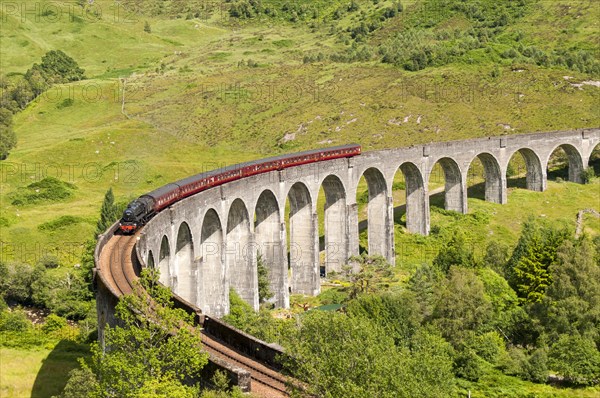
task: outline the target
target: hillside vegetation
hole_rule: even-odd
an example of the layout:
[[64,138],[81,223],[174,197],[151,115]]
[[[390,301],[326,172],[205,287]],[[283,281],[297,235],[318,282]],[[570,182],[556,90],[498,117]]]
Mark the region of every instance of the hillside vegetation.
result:
[[[13,127],[19,142],[3,166],[2,190],[4,242],[39,242],[50,250],[59,250],[63,240],[78,242],[92,226],[103,192],[112,184],[117,197],[125,201],[171,180],[204,170],[270,154],[349,142],[360,142],[365,150],[418,143],[482,136],[598,126],[600,119],[596,108],[600,90],[589,83],[598,77],[597,60],[588,56],[598,38],[598,8],[590,1],[553,2],[526,0],[518,2],[481,1],[465,9],[461,2],[399,2],[381,1],[343,2],[228,2],[212,7],[205,2],[124,2],[98,1],[81,7],[59,2],[23,2],[31,14],[5,7],[3,11],[1,71],[10,87],[49,50],[60,49],[79,63],[87,79],[67,84],[56,84],[15,115]],[[39,205],[15,204],[14,195],[48,176],[77,186],[70,196]],[[39,233],[37,226],[67,214],[78,216],[80,221],[58,234]],[[427,63],[423,69],[406,67],[411,54],[390,53],[395,48],[427,53]],[[551,58],[563,53],[564,63],[540,62],[528,55],[533,46]],[[368,56],[354,59],[340,55],[369,49]],[[521,55],[506,57],[502,54],[513,49]],[[439,52],[453,53],[441,60]],[[237,16],[235,9],[249,9]],[[367,24],[366,32],[355,28]],[[554,29],[559,20],[562,31]]]

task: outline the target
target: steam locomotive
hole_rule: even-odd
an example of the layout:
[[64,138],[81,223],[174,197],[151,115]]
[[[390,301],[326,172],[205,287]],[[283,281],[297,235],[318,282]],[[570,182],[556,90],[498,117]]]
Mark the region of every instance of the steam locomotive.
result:
[[235,165],[195,175],[163,186],[132,201],[125,209],[119,225],[119,230],[124,234],[131,234],[151,219],[154,215],[175,202],[197,193],[231,181],[254,175],[310,163],[340,158],[348,158],[361,154],[361,146],[354,144],[288,154]]

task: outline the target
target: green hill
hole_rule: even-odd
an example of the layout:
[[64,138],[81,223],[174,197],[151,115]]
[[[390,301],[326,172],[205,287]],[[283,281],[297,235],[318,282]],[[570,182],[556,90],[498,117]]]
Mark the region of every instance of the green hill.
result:
[[[223,165],[271,154],[352,141],[361,143],[366,150],[434,141],[493,135],[598,126],[600,121],[597,109],[599,90],[595,85],[573,86],[599,77],[593,62],[590,70],[576,63],[569,65],[538,64],[539,51],[583,60],[598,40],[597,9],[588,1],[547,2],[530,0],[519,2],[480,1],[476,8],[462,9],[459,2],[403,2],[402,12],[395,1],[338,2],[295,2],[293,6],[264,0],[260,9],[242,0],[217,8],[192,2],[182,9],[174,2],[126,2],[96,1],[82,8],[66,2],[25,2],[24,9],[2,8],[2,74],[12,83],[48,50],[60,49],[75,59],[84,70],[87,80],[54,86],[14,116],[18,145],[3,164],[2,198],[4,242],[38,242],[60,252],[64,240],[78,243],[91,231],[103,193],[112,184],[118,199],[126,200],[176,178]],[[33,204],[18,203],[11,199],[18,191],[50,175],[77,187],[68,198]],[[407,70],[404,52],[386,60],[399,42],[415,52],[425,51],[432,60],[420,71]],[[79,216],[79,222],[50,235],[36,227],[65,215]],[[234,19],[232,8],[251,7]],[[515,58],[502,55],[513,48],[519,53]],[[441,51],[449,56],[444,60],[434,57]],[[366,48],[368,55],[352,56]],[[498,15],[507,17],[500,25]]]

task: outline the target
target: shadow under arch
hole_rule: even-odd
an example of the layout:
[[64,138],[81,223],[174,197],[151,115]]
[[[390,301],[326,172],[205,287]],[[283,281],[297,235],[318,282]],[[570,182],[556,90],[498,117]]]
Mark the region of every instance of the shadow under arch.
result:
[[227,249],[225,254],[230,285],[240,296],[243,299],[255,309],[258,309],[258,288],[256,264],[256,248],[251,246],[250,225],[248,212],[245,204],[241,199],[237,198],[233,202],[229,210],[226,233],[226,241]]
[[566,156],[568,173],[566,176],[570,182],[582,183],[582,176],[584,169],[583,159],[581,154],[573,145],[567,144],[559,144],[550,153],[546,162],[546,169],[549,179],[551,175],[550,167],[551,167],[550,163],[552,158],[556,155],[557,151],[563,150]]
[[[506,169],[507,186],[508,186],[509,172],[513,172],[516,177],[513,182],[515,187],[523,187],[531,191],[542,192],[545,190],[544,178],[545,180],[544,172],[540,158],[535,151],[529,148],[520,148],[511,154]],[[522,176],[521,170],[512,170],[511,167],[512,162],[516,160],[514,156],[521,155],[522,160],[525,164],[525,180],[523,184],[520,176]]]
[[348,237],[346,189],[338,176],[332,175],[328,175],[323,181],[321,185],[325,194],[324,217],[324,231],[325,269],[326,274],[333,271],[338,272],[342,271],[342,266],[346,263],[348,250]]
[[288,268],[285,260],[284,249],[282,242],[282,226],[280,222],[280,210],[278,202],[273,192],[269,190],[264,190],[260,194],[255,207],[254,216],[254,235],[258,254],[260,254],[263,263],[268,270],[268,274],[271,290],[274,294],[273,301],[276,305],[285,308],[289,306],[287,291],[288,291],[287,272]]
[[594,148],[590,154],[587,164],[587,166],[592,168],[593,169],[596,176],[600,176],[600,143],[594,147]]
[[405,190],[406,198],[405,202],[406,226],[407,230],[412,233],[418,233],[423,235],[427,235],[429,231],[428,212],[428,199],[425,194],[424,182],[423,177],[418,167],[414,164],[410,162],[405,162],[399,166],[397,171],[401,172],[404,177],[405,183]]
[[483,164],[484,177],[485,181],[484,186],[484,199],[489,202],[502,204],[506,202],[502,175],[500,166],[498,160],[491,154],[484,152],[479,154],[471,160],[467,169],[469,171],[476,157]]
[[177,285],[177,281],[176,276],[172,277],[170,270],[170,247],[168,239],[166,236],[162,236],[161,243],[159,253],[159,258],[158,267],[160,274],[159,280],[163,285],[171,287],[171,289],[175,290]]
[[289,220],[289,227],[290,235],[289,237],[290,247],[289,261],[291,273],[291,281],[290,285],[293,293],[312,295],[318,294],[320,286],[319,275],[319,269],[316,254],[318,238],[318,228],[316,228],[316,214],[312,214],[312,199],[309,191],[306,185],[301,182],[296,182],[290,189],[287,196],[290,205]]
[[147,264],[148,268],[155,268],[155,263],[154,256],[151,250],[149,250],[147,258]]

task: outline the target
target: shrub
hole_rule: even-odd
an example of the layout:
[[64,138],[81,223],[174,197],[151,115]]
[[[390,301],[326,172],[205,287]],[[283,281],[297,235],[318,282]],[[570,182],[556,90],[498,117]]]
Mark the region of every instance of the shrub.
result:
[[0,125],[0,160],[5,160],[8,156],[10,150],[16,146],[16,136],[11,126]]
[[57,109],[61,109],[72,106],[74,103],[74,99],[70,98],[67,98],[63,100],[56,105]]
[[46,319],[46,321],[42,327],[42,329],[45,333],[49,333],[54,332],[63,328],[67,326],[67,322],[66,319],[54,314],[50,314]]
[[16,310],[4,312],[0,316],[0,331],[17,332],[22,332],[26,331],[31,328],[32,324],[27,318],[26,314],[21,309],[14,309]]
[[73,195],[72,191],[76,189],[76,185],[65,182],[53,177],[47,177],[39,181],[30,184],[25,187],[19,189],[15,192],[9,194],[13,205],[21,205],[36,204],[42,202],[55,202],[64,200],[69,198]]
[[525,378],[528,380],[539,383],[545,383],[548,378],[548,369],[547,365],[548,359],[547,350],[543,348],[535,350],[528,359],[527,368],[527,374]]
[[550,366],[562,375],[568,380],[575,384],[586,385],[597,384],[600,380],[600,353],[592,340],[578,335],[572,335],[562,334],[559,339],[551,348],[549,354]]
[[504,342],[501,336],[496,332],[489,332],[481,335],[471,335],[466,342],[469,348],[473,349],[479,357],[494,365],[498,363],[500,358],[505,351]]
[[586,168],[582,171],[581,176],[582,182],[585,184],[590,183],[595,176],[596,176],[595,171],[593,167],[589,167],[587,168]]
[[43,257],[39,260],[39,264],[43,266],[48,269],[58,268],[60,266],[59,259],[54,255],[50,254],[46,254],[42,256]]
[[82,397],[95,398],[100,398],[102,395],[100,390],[100,386],[93,372],[86,365],[81,368],[73,369],[69,374],[69,379],[62,393],[58,396],[52,398],[78,398]]
[[483,374],[483,370],[480,357],[475,352],[475,351],[469,348],[465,348],[461,351],[459,351],[454,360],[454,371],[457,376],[470,381],[478,381]]
[[54,231],[64,229],[70,227],[84,221],[80,218],[75,216],[65,215],[52,220],[41,224],[38,226],[38,230],[43,231]]

